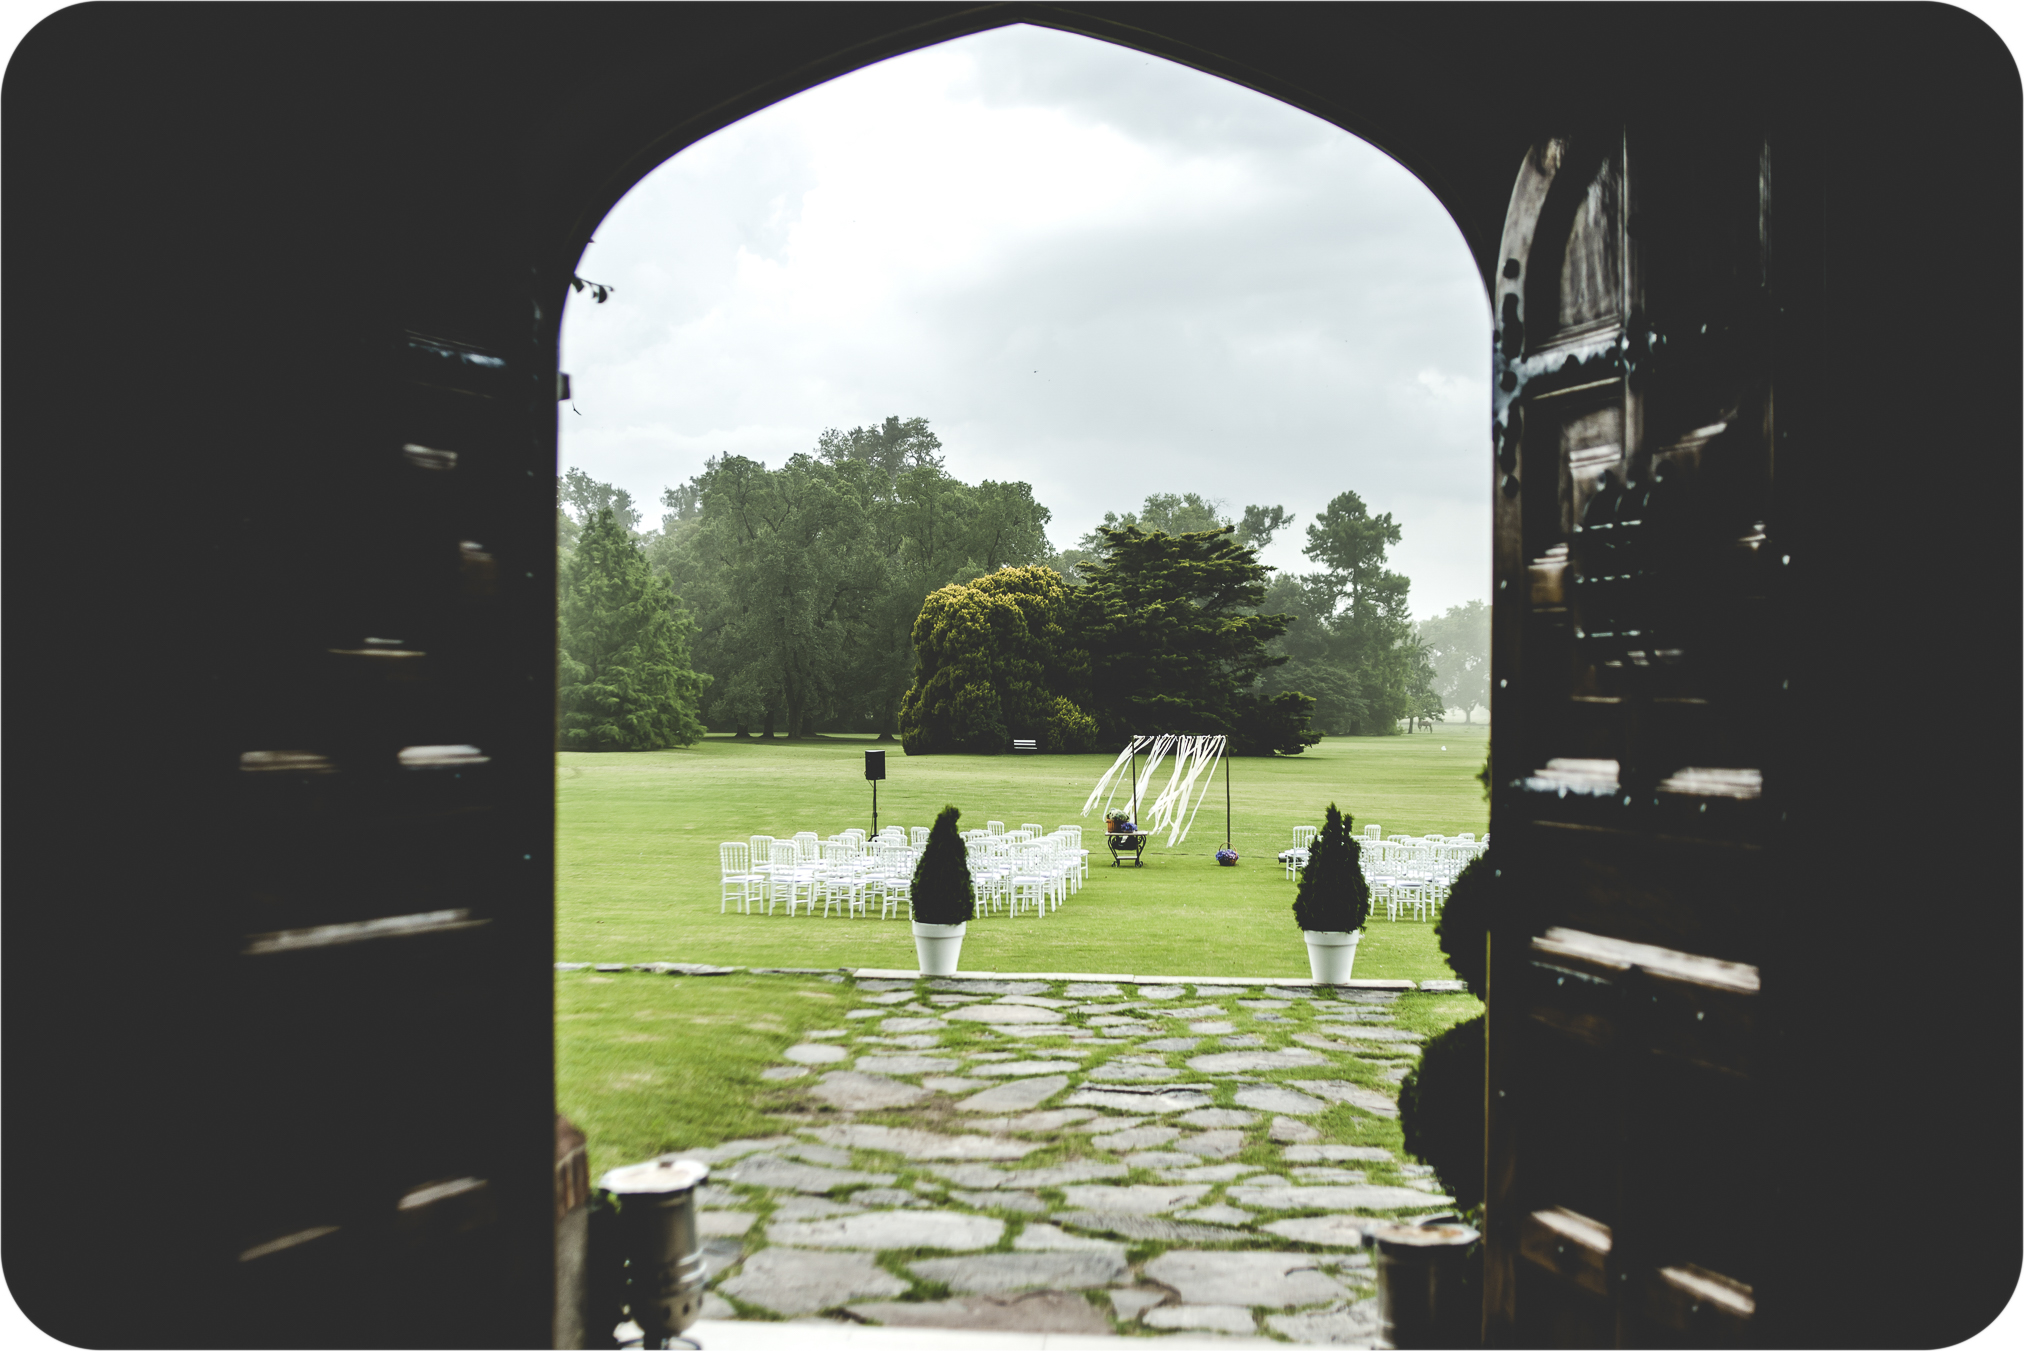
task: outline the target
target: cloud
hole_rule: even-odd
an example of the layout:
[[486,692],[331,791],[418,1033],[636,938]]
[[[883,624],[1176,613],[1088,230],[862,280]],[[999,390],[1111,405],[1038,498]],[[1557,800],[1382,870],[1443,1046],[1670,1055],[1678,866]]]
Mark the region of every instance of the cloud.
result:
[[[783,101],[692,146],[646,177],[602,222],[579,270],[618,289],[602,307],[574,297],[564,317],[563,348],[579,411],[561,411],[563,458],[650,501],[727,450],[774,462],[811,447],[822,428],[925,415],[963,478],[1026,479],[1054,514],[1051,537],[1067,545],[1110,510],[1134,509],[1148,491],[1197,491],[1232,503],[1283,503],[1304,521],[1346,488],[1403,525],[1396,565],[1413,577],[1416,613],[1488,595],[1490,509],[1487,458],[1489,310],[1458,230],[1426,189],[1383,153],[1311,115],[1203,73],[1086,38],[1016,25],[882,62]],[[1268,563],[1302,569],[1298,526],[1267,552]]]

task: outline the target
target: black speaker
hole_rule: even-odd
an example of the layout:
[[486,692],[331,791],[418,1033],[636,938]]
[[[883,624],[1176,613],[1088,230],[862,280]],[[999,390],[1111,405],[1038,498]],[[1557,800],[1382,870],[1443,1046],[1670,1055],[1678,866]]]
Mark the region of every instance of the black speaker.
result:
[[865,754],[865,779],[870,780],[881,780],[885,778],[885,750],[867,750]]

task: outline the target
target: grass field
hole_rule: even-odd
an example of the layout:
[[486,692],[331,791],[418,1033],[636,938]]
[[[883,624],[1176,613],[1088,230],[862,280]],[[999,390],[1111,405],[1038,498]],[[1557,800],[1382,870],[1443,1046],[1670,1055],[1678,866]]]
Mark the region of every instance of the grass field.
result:
[[[784,1127],[771,1113],[791,1105],[799,1086],[765,1083],[759,1074],[809,1029],[844,1027],[847,1012],[864,1006],[864,997],[847,981],[808,976],[738,974],[711,978],[674,978],[629,972],[609,975],[580,971],[556,974],[557,1109],[588,1135],[592,1177],[613,1166],[643,1160],[667,1151],[777,1133]],[[1395,1005],[1400,1027],[1430,1036],[1482,1010],[1481,1004],[1466,994],[1414,993]],[[1402,1148],[1399,1124],[1337,1106],[1311,1120],[1326,1141]],[[1267,1075],[1274,1080],[1309,1071],[1286,1071]],[[1284,1026],[1271,1035],[1275,1045],[1284,1041]]]
[[[927,825],[946,802],[961,808],[965,828],[986,822],[1082,823],[1093,854],[1090,882],[1047,919],[988,919],[972,924],[963,952],[963,970],[1083,971],[1182,975],[1305,976],[1307,957],[1290,912],[1293,890],[1275,859],[1297,825],[1317,825],[1328,802],[1391,833],[1485,831],[1488,812],[1475,777],[1484,759],[1488,730],[1481,725],[1389,738],[1328,738],[1299,758],[1232,761],[1233,842],[1243,859],[1235,868],[1217,868],[1212,856],[1223,841],[1223,771],[1182,846],[1150,845],[1143,868],[1112,869],[1101,851],[1101,820],[1079,816],[1082,804],[1113,756],[907,757],[889,745],[888,779],[879,786],[879,824]],[[626,754],[561,753],[557,757],[557,959],[568,961],[706,961],[739,966],[913,967],[914,949],[905,923],[719,913],[717,844],[762,832],[783,836],[870,825],[870,786],[862,778],[862,751],[877,744],[866,737],[765,744],[714,737],[685,750]],[[1424,979],[1450,976],[1427,924],[1376,919],[1368,926],[1357,959],[1356,976]]]

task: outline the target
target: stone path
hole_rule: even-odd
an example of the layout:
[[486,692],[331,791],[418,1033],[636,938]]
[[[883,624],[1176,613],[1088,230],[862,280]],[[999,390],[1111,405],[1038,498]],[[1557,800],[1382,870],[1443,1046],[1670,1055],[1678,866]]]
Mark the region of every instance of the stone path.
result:
[[1397,1154],[1395,1091],[1422,1038],[1394,1024],[1397,993],[1035,980],[856,978],[857,1005],[833,1028],[810,1033],[766,1073],[761,1105],[781,1124],[777,1134],[676,1154],[711,1164],[699,1218],[712,1272],[706,1319],[826,1319],[897,1326],[1097,1334],[1132,1333],[1372,1346],[1377,1332],[1373,1272],[1364,1237],[1374,1225],[1442,1213],[1450,1205],[1428,1173]]

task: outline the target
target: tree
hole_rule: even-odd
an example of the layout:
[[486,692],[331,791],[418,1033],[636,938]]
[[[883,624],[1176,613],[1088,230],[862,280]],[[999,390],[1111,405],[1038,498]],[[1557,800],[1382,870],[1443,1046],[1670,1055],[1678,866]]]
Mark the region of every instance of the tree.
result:
[[562,579],[558,636],[561,745],[564,749],[597,751],[662,749],[693,743],[703,732],[695,708],[707,679],[691,669],[688,644],[693,625],[665,579],[652,574],[642,553],[611,508],[603,508],[586,525]]
[[1295,518],[1281,506],[1247,505],[1238,526],[1237,538],[1239,542],[1257,549],[1265,548],[1281,528],[1290,528]]
[[1481,601],[1473,601],[1451,607],[1442,615],[1420,623],[1419,638],[1427,647],[1435,670],[1433,686],[1448,707],[1459,707],[1465,712],[1465,724],[1472,721],[1473,708],[1488,703],[1490,664],[1490,609]]
[[788,736],[810,734],[813,722],[833,714],[839,694],[850,686],[872,603],[885,585],[885,570],[870,533],[871,469],[860,463],[829,464],[797,454],[778,470],[736,455],[711,460],[696,481],[697,507],[693,525],[685,520],[663,556],[678,588],[698,605],[698,661],[717,681],[708,712],[712,721],[745,729],[759,724],[768,738],[783,717]]
[[1273,589],[1271,603],[1295,616],[1295,624],[1275,650],[1289,659],[1264,682],[1268,691],[1302,691],[1317,699],[1316,725],[1328,734],[1391,734],[1422,706],[1433,670],[1418,642],[1408,612],[1409,579],[1384,567],[1387,547],[1400,542],[1401,530],[1388,514],[1372,517],[1357,493],[1340,493],[1308,527],[1305,555],[1322,566],[1320,571],[1281,580]]
[[929,428],[926,418],[916,417],[903,420],[891,415],[879,427],[856,427],[845,433],[831,427],[819,434],[816,454],[833,465],[853,461],[868,464],[885,477],[887,496],[896,491],[901,474],[908,470],[923,468],[941,471],[944,465],[939,438]]
[[1325,811],[1324,822],[1310,849],[1309,860],[1301,874],[1292,908],[1297,924],[1303,931],[1346,933],[1361,929],[1369,917],[1369,888],[1360,866],[1360,845],[1350,833],[1351,823],[1332,802]]
[[637,529],[641,517],[628,491],[590,478],[582,469],[573,467],[558,479],[558,503],[572,507],[575,521],[579,527],[587,527],[598,511],[612,510],[622,529],[629,535]]
[[1265,548],[1279,529],[1290,526],[1295,518],[1281,506],[1247,505],[1240,520],[1234,521],[1224,513],[1226,505],[1221,499],[1207,499],[1194,492],[1181,494],[1153,493],[1146,497],[1140,512],[1120,515],[1106,511],[1102,525],[1081,538],[1077,554],[1094,560],[1105,548],[1102,530],[1135,526],[1143,530],[1177,534],[1218,529],[1236,524],[1238,543],[1257,549]]
[[914,680],[900,704],[900,740],[908,755],[958,751],[1002,751],[1015,736],[1029,735],[1052,749],[1089,749],[1095,726],[1081,708],[1063,694],[1087,677],[1086,660],[1062,625],[1073,603],[1068,586],[1051,568],[1002,568],[968,583],[944,586],[927,597],[913,628]]
[[1253,690],[1261,675],[1284,660],[1266,647],[1291,624],[1291,616],[1258,614],[1269,569],[1257,561],[1255,551],[1234,540],[1235,526],[1173,535],[1132,526],[1099,528],[1105,551],[1103,561],[1083,569],[1088,579],[1073,627],[1091,656],[1091,710],[1107,741],[1154,729],[1230,735],[1232,754],[1297,754],[1320,738],[1307,727],[1312,700],[1300,693],[1264,696]]

